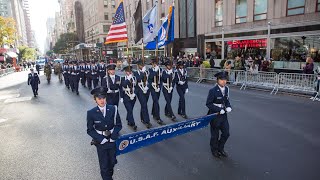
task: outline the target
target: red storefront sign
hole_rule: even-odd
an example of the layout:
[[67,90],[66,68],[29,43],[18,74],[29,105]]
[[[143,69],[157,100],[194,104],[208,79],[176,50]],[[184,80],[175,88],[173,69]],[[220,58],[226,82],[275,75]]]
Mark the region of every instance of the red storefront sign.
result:
[[228,41],[227,44],[232,48],[266,48],[267,46],[267,40],[265,39],[255,39],[253,40],[240,40]]

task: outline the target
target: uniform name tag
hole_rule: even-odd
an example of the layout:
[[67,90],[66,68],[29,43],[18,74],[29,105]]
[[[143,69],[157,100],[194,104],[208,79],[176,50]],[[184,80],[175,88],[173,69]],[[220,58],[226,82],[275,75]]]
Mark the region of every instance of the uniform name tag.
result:
[[222,97],[217,97],[217,99],[222,99]]
[[101,121],[94,121],[94,123],[101,123]]

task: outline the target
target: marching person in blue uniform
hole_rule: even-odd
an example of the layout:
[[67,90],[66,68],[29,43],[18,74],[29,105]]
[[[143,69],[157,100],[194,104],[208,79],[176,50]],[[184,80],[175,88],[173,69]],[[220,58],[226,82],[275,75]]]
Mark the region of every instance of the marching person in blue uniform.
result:
[[29,70],[31,71],[28,75],[28,85],[31,85],[31,87],[35,98],[38,94],[38,84],[40,84],[40,80],[38,74],[34,72],[34,69],[32,68]]
[[70,88],[69,73],[69,64],[68,66],[69,62],[67,61],[66,61],[63,66],[63,75],[65,84],[68,89]]
[[86,66],[84,62],[85,61],[81,61],[79,68],[80,72],[80,77],[82,86],[85,87],[87,86],[85,85],[86,83],[86,78],[85,74]]
[[98,68],[98,74],[100,79],[99,80],[102,84],[102,80],[106,75],[106,70],[107,68],[104,62],[104,61],[101,60],[99,65]]
[[119,104],[119,96],[121,79],[120,76],[116,75],[115,76],[115,72],[116,64],[109,64],[107,67],[107,74],[102,80],[101,85],[102,87],[106,87],[108,89],[107,94],[108,104],[110,105],[114,105],[118,106]]
[[[229,89],[226,85],[227,81],[228,73],[223,71],[214,75],[217,77],[217,84],[213,88],[209,90],[209,93],[207,98],[206,105],[209,109],[208,114],[219,113],[215,117],[210,123],[211,136],[210,143],[211,150],[214,156],[218,158],[222,156],[223,158],[228,156],[224,149],[225,144],[229,136],[230,136],[229,131],[229,126],[227,114],[232,111],[231,105],[229,101]],[[219,131],[222,131],[219,139]]]
[[90,91],[92,88],[92,75],[93,71],[92,66],[92,62],[90,61],[88,61],[86,66],[85,73],[86,78],[87,82],[87,86]]
[[148,83],[152,98],[153,102],[152,109],[152,113],[153,117],[157,122],[158,124],[162,125],[165,123],[161,120],[160,115],[160,109],[159,102],[161,86],[161,70],[158,65],[158,63],[156,59],[152,59],[152,66],[149,70],[149,72]]
[[134,120],[133,114],[133,110],[136,100],[135,88],[136,80],[134,76],[132,74],[132,68],[131,66],[127,66],[123,68],[123,72],[124,70],[126,74],[124,78],[123,76],[121,80],[120,91],[120,97],[121,97],[120,101],[125,104],[124,105],[127,111],[127,114],[126,119],[128,122],[128,126],[130,126],[135,132],[137,129],[137,127]]
[[139,101],[141,106],[140,111],[140,115],[141,121],[148,129],[152,127],[152,123],[151,125],[150,120],[148,109],[148,108],[147,104],[150,93],[148,85],[148,72],[147,72],[143,62],[142,60],[138,60],[137,63],[139,69],[135,72],[134,73],[134,77],[136,78],[137,84],[136,82],[135,92]]
[[80,71],[79,67],[76,62],[74,62],[70,69],[71,83],[72,92],[76,92],[77,95],[79,95],[79,85],[80,75]]
[[117,163],[116,154],[116,145],[115,141],[118,139],[120,130],[122,129],[122,125],[117,106],[107,104],[108,99],[106,97],[107,88],[103,87],[99,87],[91,91],[92,96],[93,95],[96,102],[97,106],[87,112],[87,134],[93,138],[91,144],[96,146],[99,162],[101,176],[103,180],[112,180],[113,173],[114,171],[114,167]]
[[167,61],[163,64],[166,66],[166,69],[162,71],[161,81],[162,83],[162,91],[166,101],[165,110],[165,115],[170,118],[173,121],[177,120],[173,112],[171,104],[172,98],[172,93],[174,88],[175,82],[175,74],[172,69],[172,63],[171,61]]
[[94,65],[92,67],[92,77],[93,87],[96,88],[98,86],[99,82],[99,77],[98,72],[99,74],[99,68],[98,61],[95,61]]
[[184,65],[183,61],[179,60],[177,63],[176,77],[176,89],[178,93],[179,97],[179,99],[178,114],[180,115],[184,118],[187,119],[185,104],[185,94],[188,93],[188,84],[187,75],[187,71],[184,67]]

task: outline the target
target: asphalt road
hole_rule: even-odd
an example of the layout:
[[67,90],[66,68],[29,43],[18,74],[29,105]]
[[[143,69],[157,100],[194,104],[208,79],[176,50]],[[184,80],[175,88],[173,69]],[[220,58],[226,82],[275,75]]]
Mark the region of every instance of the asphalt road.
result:
[[[312,101],[305,97],[290,96],[282,94],[274,96],[270,95],[266,92],[253,90],[240,91],[238,87],[232,87],[230,93],[233,112],[229,115],[230,131],[231,135],[226,146],[226,151],[230,154],[229,158],[220,160],[213,157],[210,152],[209,143],[210,132],[208,127],[203,129],[156,144],[118,157],[118,163],[115,168],[114,180],[230,180],[276,180],[280,179],[301,180],[319,180],[320,154],[320,103]],[[99,166],[95,147],[89,145],[91,139],[86,133],[86,111],[93,107],[95,103],[88,90],[80,87],[80,97],[65,88],[64,84],[60,84],[55,76],[49,86],[42,75],[42,82],[39,88],[39,98],[33,98],[31,88],[27,86],[26,79],[20,80],[27,73],[16,73],[0,79],[0,180],[34,179],[49,180],[53,179],[96,180],[100,179]],[[186,97],[187,107],[187,113],[190,118],[206,115],[207,110],[205,103],[208,91],[213,85],[189,83],[189,92]],[[123,124],[122,135],[133,131],[127,127],[125,120],[126,111],[122,103],[119,108]],[[139,131],[145,128],[138,119],[140,105],[138,100],[135,107],[135,116]],[[161,112],[163,120],[168,124],[172,122],[163,115],[164,99],[161,94]],[[173,107],[175,112],[177,112],[178,95],[174,90]],[[153,126],[158,126],[156,122],[152,120]],[[151,109],[151,97],[148,105]],[[179,121],[184,120],[177,116]]]

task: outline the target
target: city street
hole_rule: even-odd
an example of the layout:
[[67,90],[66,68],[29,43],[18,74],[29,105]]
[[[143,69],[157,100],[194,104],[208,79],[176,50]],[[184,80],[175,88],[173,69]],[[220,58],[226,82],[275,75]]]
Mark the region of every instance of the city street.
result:
[[[318,171],[320,164],[320,102],[313,102],[307,97],[279,94],[275,96],[263,91],[253,90],[240,91],[238,87],[230,87],[230,97],[233,110],[229,116],[230,130],[230,137],[226,145],[226,151],[230,154],[229,158],[217,159],[212,156],[209,145],[210,131],[208,127],[197,131],[158,143],[118,157],[118,163],[115,168],[114,180],[255,180],[320,180],[320,175]],[[86,134],[86,111],[96,105],[88,89],[81,87],[79,96],[67,89],[63,83],[59,83],[57,76],[53,75],[52,83],[48,85],[41,71],[41,83],[39,89],[39,97],[33,98],[31,87],[27,85],[27,72],[19,72],[0,78],[0,179],[7,180],[89,180],[101,180],[96,148],[90,145],[91,138]],[[190,119],[205,115],[208,110],[205,105],[208,92],[213,84],[198,84],[189,82],[189,92],[186,96],[187,112]],[[121,134],[127,134],[132,132],[125,120],[126,113],[124,105],[120,103],[119,109],[123,127]],[[138,100],[135,105],[135,120],[139,130],[145,129],[139,118],[140,105]],[[161,92],[160,103],[161,116],[167,125],[173,122],[164,116],[164,98]],[[173,106],[174,112],[177,113],[178,95],[174,89]],[[154,128],[159,126],[156,121],[150,120]],[[149,98],[149,113],[151,110],[152,98]],[[176,114],[179,121],[184,120]]]

